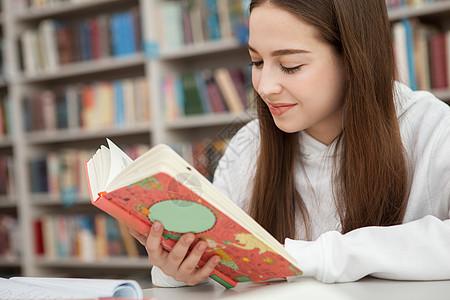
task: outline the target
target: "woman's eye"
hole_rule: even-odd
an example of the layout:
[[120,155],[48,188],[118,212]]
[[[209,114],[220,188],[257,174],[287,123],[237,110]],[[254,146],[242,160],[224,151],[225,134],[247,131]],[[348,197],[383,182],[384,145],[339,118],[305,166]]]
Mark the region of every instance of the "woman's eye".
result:
[[256,66],[254,67],[258,67],[257,68],[262,66],[263,62],[264,61],[252,61],[250,64],[251,67]]
[[303,65],[300,65],[293,67],[290,68],[282,66],[281,64],[280,66],[282,71],[287,74],[291,74],[299,70],[300,70]]

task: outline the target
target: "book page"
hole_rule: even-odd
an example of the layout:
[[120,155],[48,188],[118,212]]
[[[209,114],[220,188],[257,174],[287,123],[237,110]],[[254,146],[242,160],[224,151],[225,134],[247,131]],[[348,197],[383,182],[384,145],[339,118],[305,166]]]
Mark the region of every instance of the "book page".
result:
[[[77,298],[83,297],[84,298],[96,298],[105,297],[142,299],[142,289],[136,281],[132,280],[95,279],[69,278],[56,278],[34,277],[13,277],[8,280],[27,284],[40,286],[46,290],[63,290],[65,295],[76,295]],[[60,297],[57,294],[51,298]]]
[[10,280],[4,278],[0,278],[0,299],[57,299],[55,298],[65,299],[86,298],[86,295],[80,294],[72,294],[67,291],[63,290],[63,291],[50,288],[45,288],[35,285],[27,283]]
[[105,187],[124,169],[130,164],[134,161],[108,138],[107,140],[110,152],[110,167],[109,176],[107,181],[105,185]]

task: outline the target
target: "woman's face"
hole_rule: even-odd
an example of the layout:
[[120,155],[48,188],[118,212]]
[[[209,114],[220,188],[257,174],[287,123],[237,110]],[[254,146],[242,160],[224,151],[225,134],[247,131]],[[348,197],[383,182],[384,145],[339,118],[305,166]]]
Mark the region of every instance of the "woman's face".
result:
[[276,125],[280,130],[291,133],[306,129],[309,134],[323,143],[330,144],[342,130],[342,112],[344,77],[342,59],[331,46],[318,38],[319,34],[315,28],[286,11],[276,7],[267,2],[253,9],[250,18],[249,50],[252,62],[252,81],[254,87],[270,110]]

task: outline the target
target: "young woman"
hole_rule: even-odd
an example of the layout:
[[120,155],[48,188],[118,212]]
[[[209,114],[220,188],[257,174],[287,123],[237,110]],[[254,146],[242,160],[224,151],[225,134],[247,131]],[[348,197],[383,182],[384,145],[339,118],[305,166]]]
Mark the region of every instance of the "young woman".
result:
[[[394,81],[394,67],[389,24],[384,0],[255,0],[251,2],[249,51],[252,62],[252,81],[257,94],[258,119],[244,126],[232,140],[216,171],[214,184],[277,238],[296,259],[304,274],[328,283],[358,280],[367,275],[393,279],[425,280],[450,279],[450,107],[427,92],[414,92],[404,85]],[[193,241],[193,234],[184,235],[169,254],[160,247],[162,225],[156,222],[147,238],[134,234],[147,248],[150,262],[154,265],[152,276],[154,284],[161,286],[193,285],[205,280],[219,261],[219,257],[212,257],[204,267],[196,269],[197,263],[205,248],[205,242],[200,242],[188,256],[187,249]]]

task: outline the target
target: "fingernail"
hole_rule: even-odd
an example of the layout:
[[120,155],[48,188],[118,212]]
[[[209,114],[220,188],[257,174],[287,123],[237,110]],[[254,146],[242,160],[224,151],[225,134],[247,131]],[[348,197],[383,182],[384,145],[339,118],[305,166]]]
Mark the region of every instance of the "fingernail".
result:
[[206,249],[206,245],[204,243],[200,243],[198,247],[199,252],[200,251],[204,251]]
[[155,232],[159,232],[160,228],[161,228],[161,224],[159,222],[155,222],[153,225],[153,229]]
[[214,264],[218,264],[220,262],[221,258],[220,257],[216,257],[213,261]]
[[193,236],[189,236],[185,239],[186,243],[192,243],[194,239],[194,237]]

